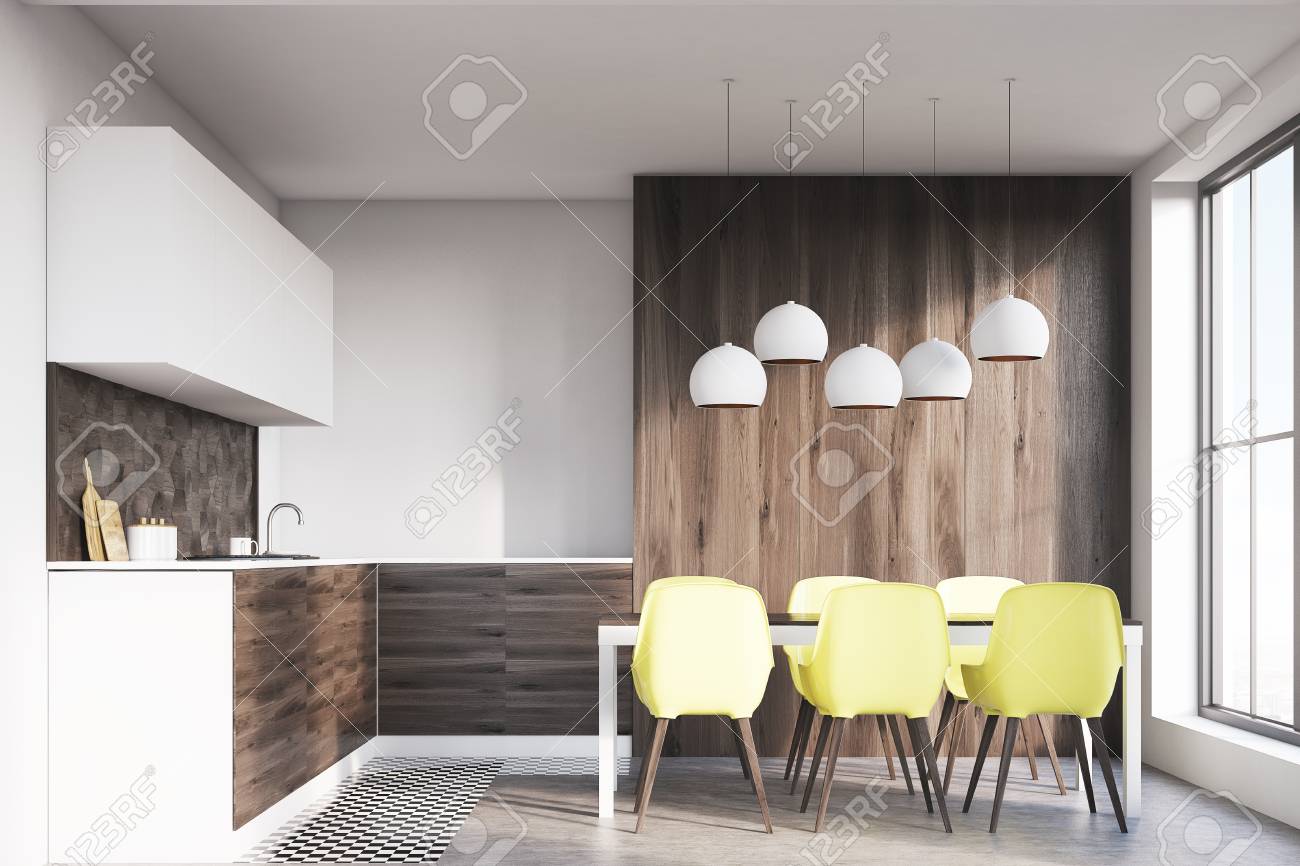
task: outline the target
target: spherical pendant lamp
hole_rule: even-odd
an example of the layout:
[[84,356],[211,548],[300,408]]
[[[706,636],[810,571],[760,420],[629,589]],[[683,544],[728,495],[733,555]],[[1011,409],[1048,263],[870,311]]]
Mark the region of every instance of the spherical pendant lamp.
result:
[[897,406],[903,390],[903,380],[898,366],[888,354],[865,343],[839,354],[831,364],[827,372],[824,389],[827,401],[832,408],[841,409],[892,408]]
[[700,408],[754,408],[762,405],[767,387],[766,373],[757,358],[747,350],[728,342],[707,352],[698,359],[691,372],[689,387],[693,403]]
[[986,306],[975,318],[970,336],[972,352],[978,360],[1003,362],[1037,360],[1045,356],[1049,342],[1048,325],[1042,312],[1033,304],[1013,296],[1008,296]]
[[972,381],[972,373],[970,365],[964,354],[954,345],[937,338],[933,338],[915,346],[905,355],[900,363],[900,368],[903,384],[902,396],[906,399],[916,401],[939,401],[965,399],[969,393]]
[[754,337],[755,354],[762,363],[777,365],[796,365],[820,363],[825,357],[828,345],[828,333],[823,321],[812,309],[791,300],[770,310],[759,320]]

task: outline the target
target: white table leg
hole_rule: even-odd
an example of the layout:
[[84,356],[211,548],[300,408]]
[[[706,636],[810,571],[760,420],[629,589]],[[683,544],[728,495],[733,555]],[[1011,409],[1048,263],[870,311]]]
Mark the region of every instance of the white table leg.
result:
[[617,646],[601,644],[598,648],[598,686],[599,692],[598,715],[598,774],[599,778],[598,817],[604,819],[614,817],[614,796],[617,789],[617,685],[616,668]]
[[1123,795],[1126,818],[1137,819],[1141,813],[1141,783],[1142,757],[1141,740],[1142,660],[1140,647],[1126,646],[1123,674],[1123,754],[1124,786]]

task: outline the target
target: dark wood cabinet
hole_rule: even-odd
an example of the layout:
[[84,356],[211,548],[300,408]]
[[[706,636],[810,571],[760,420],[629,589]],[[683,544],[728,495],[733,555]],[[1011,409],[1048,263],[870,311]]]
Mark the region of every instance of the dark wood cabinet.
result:
[[[379,578],[379,732],[388,735],[529,734],[533,735],[596,734],[597,687],[596,624],[603,615],[631,609],[631,564],[512,564],[508,565],[384,565]],[[630,732],[630,679],[620,683],[620,713],[625,733]]]
[[343,565],[246,570],[234,572],[234,769],[233,826],[237,829],[376,735],[376,621],[377,567],[373,565]]

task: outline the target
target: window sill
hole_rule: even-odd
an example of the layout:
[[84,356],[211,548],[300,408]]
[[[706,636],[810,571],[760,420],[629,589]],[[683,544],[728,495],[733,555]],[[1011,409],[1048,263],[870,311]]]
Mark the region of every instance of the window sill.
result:
[[1173,725],[1195,733],[1215,738],[1221,742],[1249,750],[1258,754],[1286,762],[1300,769],[1300,747],[1266,736],[1241,729],[1234,726],[1208,719],[1198,715],[1174,715],[1160,716],[1152,715],[1152,721]]

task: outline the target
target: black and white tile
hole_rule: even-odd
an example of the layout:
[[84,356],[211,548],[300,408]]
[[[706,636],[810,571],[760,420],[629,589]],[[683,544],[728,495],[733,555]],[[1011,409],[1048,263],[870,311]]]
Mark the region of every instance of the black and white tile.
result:
[[[596,757],[429,758],[382,758],[374,758],[327,795],[257,846],[244,858],[245,862],[268,863],[434,863],[445,852],[498,775],[531,776],[596,775],[598,767]],[[466,844],[507,844],[522,822],[506,803],[492,795],[491,807],[475,827],[477,836]],[[619,773],[628,773],[630,758],[619,758]]]
[[370,761],[329,795],[255,848],[245,859],[249,862],[278,863],[364,862],[375,863],[433,863],[441,856],[502,768],[502,760],[474,760],[434,761],[418,758],[377,758]]

